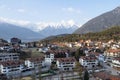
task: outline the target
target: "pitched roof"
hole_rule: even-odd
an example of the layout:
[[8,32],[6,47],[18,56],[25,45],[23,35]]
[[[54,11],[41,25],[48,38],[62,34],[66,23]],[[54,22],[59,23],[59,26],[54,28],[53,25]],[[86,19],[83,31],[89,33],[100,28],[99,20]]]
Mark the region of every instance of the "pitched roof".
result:
[[81,56],[80,58],[84,60],[97,60],[97,58],[96,57],[88,56]]
[[44,57],[40,57],[42,56],[39,57],[29,58],[26,59],[29,60],[32,62],[36,62],[45,60],[44,59]]
[[118,60],[120,63],[120,57],[117,57],[112,60]]
[[115,53],[120,52],[120,49],[110,49],[106,51],[109,52]]
[[12,66],[17,66],[25,63],[24,62],[23,60],[18,60],[16,61],[1,61],[0,64],[1,65],[5,66],[3,67]]
[[100,72],[92,74],[95,76],[93,77],[97,77],[103,80],[108,80],[106,79],[113,80],[120,80],[120,76],[116,76],[109,74],[105,72]]
[[60,63],[65,62],[75,62],[76,61],[75,58],[71,57],[67,58],[57,58],[57,61],[62,62]]

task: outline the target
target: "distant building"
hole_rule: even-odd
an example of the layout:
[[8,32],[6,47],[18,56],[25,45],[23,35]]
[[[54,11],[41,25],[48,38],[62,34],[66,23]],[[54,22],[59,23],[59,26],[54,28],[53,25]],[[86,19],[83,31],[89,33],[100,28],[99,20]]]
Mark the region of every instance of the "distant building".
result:
[[100,62],[104,62],[105,60],[105,56],[103,54],[99,54],[98,59]]
[[9,74],[7,75],[12,74],[16,74],[21,72],[24,68],[24,61],[17,60],[19,61],[4,61],[0,62],[0,73],[5,74]]
[[69,52],[62,50],[64,51],[60,50],[51,50],[45,53],[45,61],[48,65],[52,65],[51,64],[55,58],[65,58],[69,56],[68,53]]
[[50,49],[46,47],[41,47],[41,49],[40,47],[38,51],[41,52],[45,53]]
[[57,63],[57,68],[63,71],[72,71],[75,67],[75,62],[76,62],[75,58],[71,57],[67,58],[57,58],[56,65]]
[[120,49],[110,49],[106,51],[105,51],[104,55],[107,57],[120,57]]
[[52,53],[47,52],[45,55],[45,62],[47,65],[51,65],[51,64],[54,59],[54,54]]
[[116,58],[115,57],[112,61],[112,66],[118,68],[120,68],[120,57]]
[[120,76],[115,76],[105,72],[96,72],[98,73],[94,73],[93,75],[95,79],[93,80],[120,80]]
[[16,37],[12,38],[11,39],[11,43],[12,45],[16,44],[20,44],[21,43],[21,39],[15,38]]
[[115,57],[120,57],[120,49],[110,49],[106,51],[105,50],[104,54],[106,58],[106,61],[113,61],[111,60]]
[[0,61],[3,61],[14,60],[14,61],[19,60],[19,54],[17,53],[0,53]]
[[98,61],[96,57],[94,56],[83,56],[79,58],[79,63],[83,66],[88,69],[91,69],[97,66],[98,65]]
[[39,57],[35,58],[29,58],[25,60],[25,64],[28,69],[35,68],[36,66],[36,68],[40,67],[44,67],[45,65],[44,57]]

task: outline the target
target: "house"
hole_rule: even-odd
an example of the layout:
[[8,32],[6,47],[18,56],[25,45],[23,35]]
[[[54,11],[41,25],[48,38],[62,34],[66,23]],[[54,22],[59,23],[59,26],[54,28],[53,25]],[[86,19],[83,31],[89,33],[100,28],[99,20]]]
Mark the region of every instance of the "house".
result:
[[67,58],[57,58],[56,63],[58,69],[62,71],[72,71],[75,67],[75,62],[76,62],[75,58],[71,57]]
[[45,53],[45,60],[46,64],[51,65],[51,64],[54,60],[56,58],[64,58],[69,56],[67,52],[68,51],[60,50],[51,50]]
[[40,47],[38,51],[41,52],[45,53],[50,49],[46,47],[41,47],[41,49]]
[[14,37],[12,38],[11,39],[11,43],[12,45],[16,44],[20,44],[21,43],[21,39],[19,39]]
[[20,46],[22,48],[27,48],[27,47],[26,43],[21,43]]
[[45,57],[45,62],[47,65],[51,65],[51,64],[54,59],[54,54],[49,52],[46,52]]
[[103,54],[99,54],[98,59],[99,62],[105,62],[105,56]]
[[106,51],[105,51],[104,55],[107,57],[120,57],[120,49],[110,49]]
[[7,75],[12,74],[16,74],[21,72],[24,68],[24,61],[16,60],[18,61],[4,61],[0,62],[0,73],[5,74],[9,74]]
[[113,59],[112,62],[112,66],[118,68],[120,68],[120,57],[117,57]]
[[0,53],[0,61],[4,61],[13,60],[19,60],[19,54],[17,53]]
[[96,57],[91,55],[87,56],[83,56],[79,58],[79,63],[84,67],[88,69],[91,69],[97,66],[98,65],[98,61]]
[[105,61],[105,57],[103,53],[97,52],[92,52],[92,55],[96,55],[95,56],[98,60],[100,62],[104,62]]
[[29,69],[36,68],[41,66],[41,67],[45,66],[45,64],[44,57],[37,57],[35,58],[29,58],[25,60],[25,66]]
[[110,47],[113,49],[117,49],[120,48],[119,44],[114,44]]
[[115,76],[105,72],[96,72],[98,73],[94,73],[93,75],[95,79],[96,80],[120,80],[120,76]]
[[104,54],[106,58],[106,61],[113,61],[111,60],[115,57],[120,57],[120,49],[110,49],[106,51],[105,50]]

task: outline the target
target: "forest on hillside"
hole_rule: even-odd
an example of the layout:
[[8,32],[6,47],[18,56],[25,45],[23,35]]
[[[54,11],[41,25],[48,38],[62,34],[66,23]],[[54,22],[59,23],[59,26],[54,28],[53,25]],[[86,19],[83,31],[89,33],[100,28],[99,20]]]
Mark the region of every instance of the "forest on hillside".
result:
[[108,29],[104,30],[100,32],[96,32],[92,33],[92,32],[84,34],[71,34],[64,36],[54,36],[54,38],[48,39],[44,39],[40,41],[45,42],[73,42],[82,40],[86,40],[90,39],[96,41],[107,41],[113,39],[117,41],[118,40],[120,40],[120,26],[116,26],[112,27]]

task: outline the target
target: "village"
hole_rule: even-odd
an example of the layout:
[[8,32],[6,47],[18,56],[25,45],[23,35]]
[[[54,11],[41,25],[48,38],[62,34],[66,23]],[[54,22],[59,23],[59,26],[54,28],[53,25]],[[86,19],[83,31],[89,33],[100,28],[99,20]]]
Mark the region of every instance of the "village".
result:
[[[17,38],[11,38],[10,42],[9,43],[3,42],[1,39],[0,44],[0,75],[1,80],[26,80],[23,78],[28,77],[32,78],[30,79],[33,80],[70,80],[72,79],[77,80],[81,80],[84,78],[89,78],[89,80],[100,80],[98,79],[104,80],[108,79],[113,80],[119,80],[120,78],[120,41],[117,42],[113,40],[111,40],[107,42],[94,41],[88,40],[81,40],[78,42],[64,42],[56,43],[58,42],[43,44],[45,43],[34,43],[36,42],[28,43],[23,43],[22,40],[21,40]],[[27,50],[28,51],[28,55],[27,57],[25,51],[24,53],[22,52]]]

